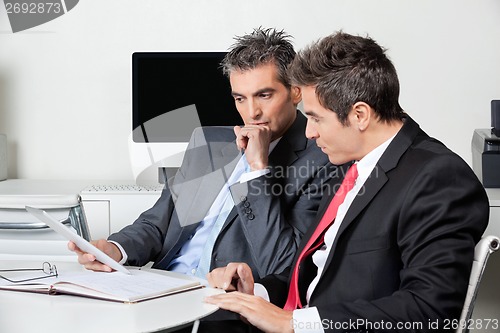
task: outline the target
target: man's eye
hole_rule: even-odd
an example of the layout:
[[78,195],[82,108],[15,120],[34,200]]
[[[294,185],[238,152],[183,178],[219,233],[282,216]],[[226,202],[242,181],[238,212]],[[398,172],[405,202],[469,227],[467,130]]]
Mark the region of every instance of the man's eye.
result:
[[270,98],[271,96],[271,94],[269,93],[264,93],[260,94],[260,97],[266,99]]
[[235,101],[238,103],[242,103],[243,102],[243,98],[241,97],[234,97]]

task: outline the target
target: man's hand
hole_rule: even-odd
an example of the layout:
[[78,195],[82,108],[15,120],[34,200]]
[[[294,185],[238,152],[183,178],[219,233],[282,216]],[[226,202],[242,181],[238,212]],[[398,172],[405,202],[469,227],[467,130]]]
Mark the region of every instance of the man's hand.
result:
[[268,166],[269,145],[271,140],[271,131],[269,127],[262,125],[247,125],[243,127],[237,126],[234,127],[234,131],[236,136],[236,144],[240,150],[245,150],[245,155],[248,163],[252,171],[264,169]]
[[236,290],[243,293],[251,295],[254,295],[254,281],[251,269],[246,263],[230,263],[225,267],[217,268],[207,274],[207,279],[210,285],[210,286],[228,291],[232,291]]
[[265,332],[275,332],[279,333],[288,332],[293,332],[293,327],[292,322],[293,316],[293,312],[284,310],[266,301],[260,297],[237,292],[222,294],[206,297],[205,302],[216,305],[220,308],[238,313],[246,320],[254,326]]
[[[95,256],[91,254],[84,252],[79,248],[78,248],[74,242],[70,241],[68,243],[68,248],[72,251],[76,253],[78,257],[78,262],[84,266],[87,270],[110,272],[114,269],[96,260]],[[122,259],[122,255],[120,251],[116,245],[112,243],[108,242],[104,239],[89,242],[113,259],[118,262]]]

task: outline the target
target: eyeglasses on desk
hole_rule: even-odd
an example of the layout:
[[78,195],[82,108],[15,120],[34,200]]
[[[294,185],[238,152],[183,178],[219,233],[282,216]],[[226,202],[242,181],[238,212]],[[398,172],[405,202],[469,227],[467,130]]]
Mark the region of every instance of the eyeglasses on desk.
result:
[[[8,269],[0,269],[0,278],[8,281],[12,283],[18,283],[38,280],[51,277],[58,277],[57,267],[47,262],[42,263],[42,268],[30,268]],[[23,279],[12,279],[2,275],[2,273],[13,272],[36,272],[41,271],[40,276]],[[42,273],[46,275],[41,275]]]

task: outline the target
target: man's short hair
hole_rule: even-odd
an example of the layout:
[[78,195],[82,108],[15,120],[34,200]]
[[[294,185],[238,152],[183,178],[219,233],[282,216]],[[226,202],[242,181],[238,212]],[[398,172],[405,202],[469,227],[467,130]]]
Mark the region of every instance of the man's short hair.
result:
[[403,111],[399,104],[399,80],[394,66],[386,55],[385,50],[369,37],[354,36],[340,31],[313,43],[298,53],[289,69],[289,77],[292,83],[301,86],[310,86],[315,87],[318,99],[322,106],[335,112],[342,124],[347,125],[347,116],[355,102],[364,102],[374,109],[381,121],[388,121],[401,119]]
[[279,31],[273,28],[262,29],[257,27],[252,33],[235,37],[235,42],[231,47],[221,64],[223,72],[228,78],[230,74],[233,70],[243,71],[253,69],[261,65],[271,63],[275,63],[278,69],[278,78],[286,87],[290,87],[290,81],[287,75],[287,68],[294,58],[296,53],[290,41],[291,36],[285,33],[283,30]]

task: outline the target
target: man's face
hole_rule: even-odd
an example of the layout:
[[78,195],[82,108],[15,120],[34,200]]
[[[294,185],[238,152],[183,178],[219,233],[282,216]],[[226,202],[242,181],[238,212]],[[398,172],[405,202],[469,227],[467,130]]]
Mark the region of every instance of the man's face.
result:
[[306,136],[311,139],[316,139],[316,143],[326,155],[327,154],[331,163],[339,165],[354,160],[359,160],[362,156],[361,151],[362,143],[359,131],[354,126],[350,125],[352,117],[356,116],[352,109],[349,115],[347,125],[342,125],[336,113],[323,107],[316,96],[315,87],[308,86],[301,88],[303,99],[304,109],[308,119],[306,130]]
[[294,121],[296,116],[296,105],[301,101],[300,90],[293,86],[291,90],[286,88],[278,79],[277,66],[273,63],[261,65],[253,69],[242,71],[235,70],[230,73],[230,82],[237,109],[245,124],[246,125],[257,125],[268,126],[272,133],[271,141],[281,137]]

